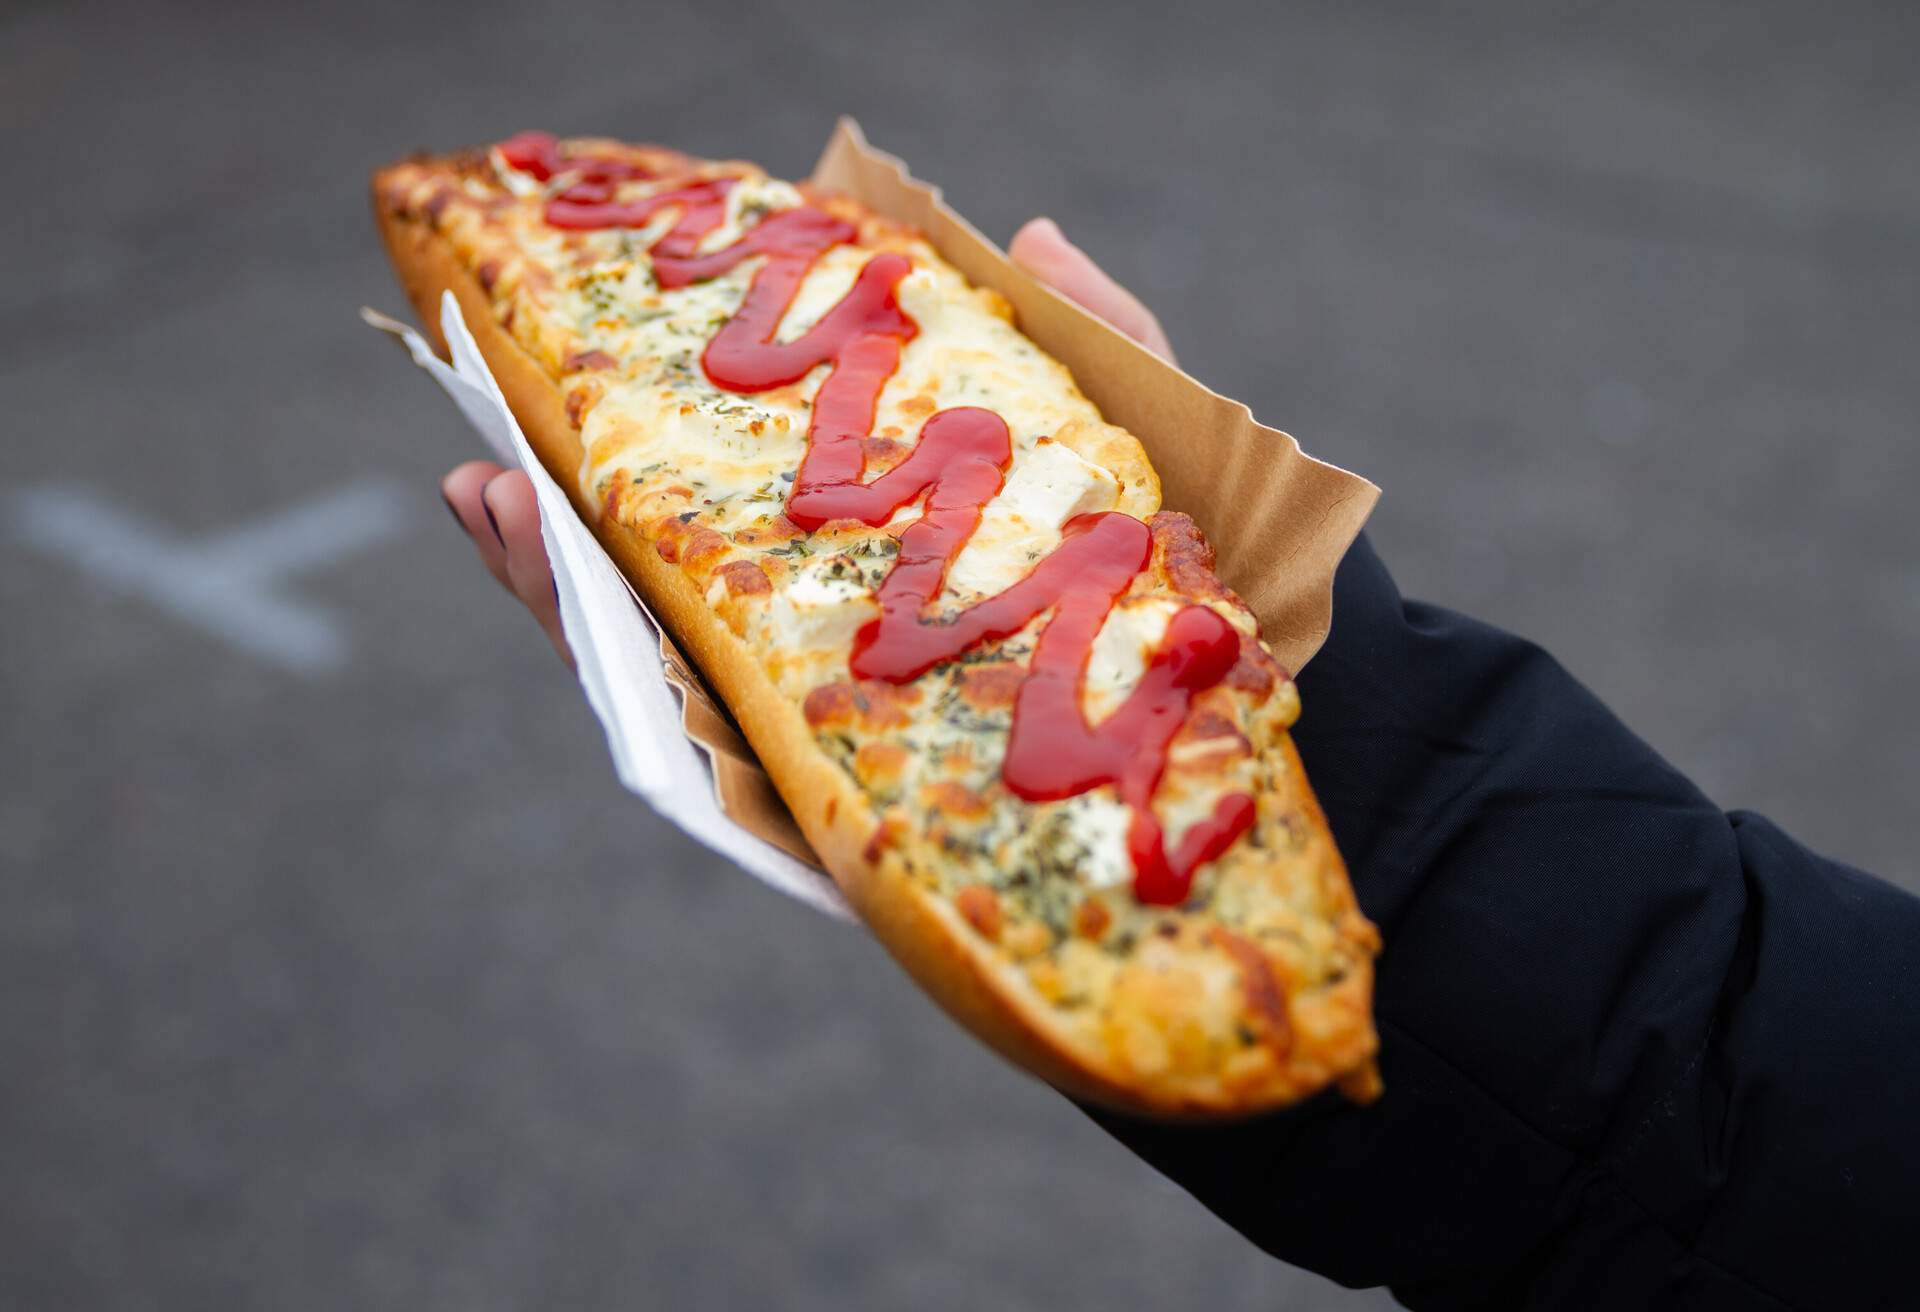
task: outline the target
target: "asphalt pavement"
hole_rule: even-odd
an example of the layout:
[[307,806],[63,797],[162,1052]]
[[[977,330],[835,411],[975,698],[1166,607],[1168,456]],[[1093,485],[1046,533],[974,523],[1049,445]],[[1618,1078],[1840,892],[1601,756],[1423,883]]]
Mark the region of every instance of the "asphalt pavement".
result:
[[1920,594],[1920,180],[1912,7],[1708,3],[1680,6],[727,5],[167,6],[88,2],[10,5],[0,22],[7,202],[0,214],[0,1110],[0,1309],[983,1308],[1345,1309],[1387,1306],[1271,1260],[944,1021],[866,939],[756,886],[619,790],[579,690],[479,569],[436,498],[436,475],[477,448],[441,395],[354,317],[360,304],[401,309],[366,213],[366,172],[402,152],[498,138],[524,126],[647,138],[801,174],[845,111],[998,240],[1045,212],[1156,308],[1193,373],[1387,490],[1370,530],[1405,589],[1539,639],[1723,804],[1761,809],[1817,847],[1918,889]]

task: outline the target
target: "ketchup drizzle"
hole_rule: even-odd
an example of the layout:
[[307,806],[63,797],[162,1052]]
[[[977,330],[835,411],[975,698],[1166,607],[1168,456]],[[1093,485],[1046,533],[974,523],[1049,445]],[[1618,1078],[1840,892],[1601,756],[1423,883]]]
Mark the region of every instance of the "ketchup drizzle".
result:
[[787,517],[809,533],[842,518],[877,527],[924,495],[923,515],[901,534],[898,558],[878,590],[881,614],[856,634],[850,663],[852,675],[903,684],[983,643],[1011,637],[1051,608],[1017,698],[1001,779],[1012,793],[1030,801],[1060,800],[1112,783],[1131,811],[1128,839],[1136,897],[1143,903],[1174,906],[1187,899],[1197,867],[1222,855],[1255,822],[1255,801],[1242,793],[1226,796],[1169,851],[1151,803],[1165,770],[1169,743],[1188,717],[1195,695],[1222,682],[1239,657],[1239,634],[1205,605],[1178,610],[1134,691],[1102,724],[1087,724],[1079,693],[1094,640],[1118,598],[1152,557],[1148,525],[1119,511],[1081,515],[1065,524],[1061,544],[1016,584],[943,620],[925,616],[952,562],[977,528],[984,507],[1001,490],[1013,451],[1007,425],[994,411],[956,407],[931,415],[907,458],[865,483],[865,446],[881,392],[918,327],[897,303],[897,287],[911,263],[897,252],[877,254],[863,266],[851,290],[806,333],[791,342],[774,341],[778,326],[818,255],[855,237],[854,225],[807,206],[773,214],[727,248],[703,254],[700,241],[724,221],[732,178],[698,181],[627,202],[615,199],[618,182],[650,175],[622,161],[563,157],[550,135],[524,132],[499,147],[507,162],[541,180],[578,175],[546,205],[547,222],[569,230],[644,226],[662,209],[678,207],[678,220],[650,249],[656,282],[667,290],[717,277],[753,255],[765,255],[737,312],[708,343],[701,361],[711,383],[730,392],[751,394],[794,383],[823,363],[832,366],[814,401],[806,451],[785,507]]
[[528,131],[520,133],[499,144],[500,155],[515,169],[528,173],[543,183],[562,173],[576,173],[582,184],[609,185],[626,179],[646,179],[654,174],[633,162],[602,156],[567,157],[561,153],[557,139],[547,132]]

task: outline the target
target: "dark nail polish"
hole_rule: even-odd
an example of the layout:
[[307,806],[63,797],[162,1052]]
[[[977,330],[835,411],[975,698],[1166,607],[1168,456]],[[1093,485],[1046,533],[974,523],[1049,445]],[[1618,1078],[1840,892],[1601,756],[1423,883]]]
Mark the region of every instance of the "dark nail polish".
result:
[[560,603],[560,596],[557,584],[557,578],[550,577],[550,583],[552,588],[555,605],[558,607]]
[[443,503],[463,533],[467,530],[464,521],[450,499],[443,492]]
[[481,499],[487,520],[498,543],[505,549],[506,545],[493,511],[485,496],[484,490]]

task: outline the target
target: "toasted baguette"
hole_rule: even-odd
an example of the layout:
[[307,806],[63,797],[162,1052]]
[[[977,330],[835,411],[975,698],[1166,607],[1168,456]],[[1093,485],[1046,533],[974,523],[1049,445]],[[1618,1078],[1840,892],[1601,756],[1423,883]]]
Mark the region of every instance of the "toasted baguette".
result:
[[[1237,971],[1238,990],[1230,1005],[1195,983],[1185,957],[1174,958],[1166,983],[1150,970],[1125,974],[1131,994],[1093,1027],[1082,1006],[1063,1006],[1033,954],[1014,953],[965,908],[978,909],[928,874],[927,845],[891,840],[883,809],[844,763],[828,754],[802,700],[772,676],[765,642],[755,645],[718,608],[685,562],[671,561],[659,524],[602,498],[583,476],[590,457],[567,372],[514,292],[484,286],[472,247],[450,237],[445,215],[464,206],[504,211],[500,157],[471,152],[447,158],[407,161],[374,174],[374,210],[390,259],[421,320],[437,338],[438,301],[450,290],[529,442],[614,559],[733,714],[809,841],[860,916],[914,979],[956,1019],[1011,1060],[1070,1095],[1136,1114],[1189,1118],[1245,1115],[1288,1104],[1334,1083],[1361,1100],[1378,1092],[1370,1011],[1371,959],[1379,940],[1358,909],[1291,739],[1280,731],[1261,767],[1273,784],[1257,803],[1294,847],[1269,859],[1234,856],[1232,872],[1216,874],[1204,900],[1152,913],[1169,945],[1138,950],[1188,953],[1205,968]],[[1314,925],[1261,940],[1230,932],[1214,913],[1241,867],[1265,860],[1309,908]],[[916,261],[938,261],[923,244],[843,200],[817,200],[860,220],[863,246],[914,249]],[[1217,1047],[1221,1019],[1187,1014],[1231,1005],[1251,1018],[1239,1022],[1250,1057]],[[663,152],[591,142],[573,151],[621,151],[655,166]],[[1126,438],[1108,463],[1146,465],[1136,445]],[[1289,987],[1296,977],[1312,973],[1312,987]],[[1292,697],[1290,681],[1272,695]],[[1079,950],[1056,940],[1055,953]]]

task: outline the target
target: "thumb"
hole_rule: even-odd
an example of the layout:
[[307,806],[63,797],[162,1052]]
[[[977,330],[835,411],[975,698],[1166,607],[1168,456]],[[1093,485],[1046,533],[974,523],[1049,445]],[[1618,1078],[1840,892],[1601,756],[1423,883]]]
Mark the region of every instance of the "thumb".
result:
[[1157,319],[1140,300],[1110,277],[1083,251],[1069,241],[1051,218],[1041,217],[1029,221],[1016,234],[1009,247],[1010,258],[1029,273],[1171,362],[1175,359],[1171,345]]

